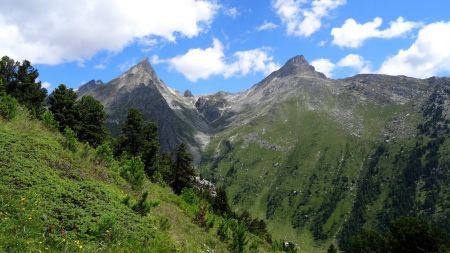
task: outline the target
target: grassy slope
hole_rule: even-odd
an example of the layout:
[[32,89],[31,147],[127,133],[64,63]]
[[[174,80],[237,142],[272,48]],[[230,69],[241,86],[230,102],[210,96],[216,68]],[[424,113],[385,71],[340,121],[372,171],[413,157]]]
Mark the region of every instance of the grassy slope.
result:
[[[307,107],[294,100],[290,100],[279,106],[269,114],[240,129],[234,129],[214,139],[207,150],[205,162],[210,159],[216,162],[204,164],[202,171],[205,176],[227,186],[231,203],[239,210],[248,209],[254,215],[268,220],[270,230],[275,238],[286,239],[296,242],[304,252],[320,252],[334,239],[350,213],[356,193],[356,185],[366,158],[371,154],[380,138],[381,128],[395,115],[402,111],[405,107],[368,105],[352,108],[357,117],[363,121],[364,129],[359,138],[347,131],[343,131],[342,127],[325,112],[308,110]],[[313,238],[323,238],[318,241]]]
[[[171,193],[170,189],[146,181],[141,190],[134,190],[115,172],[93,162],[93,150],[78,143],[78,152],[74,154],[64,149],[60,143],[63,137],[48,130],[37,121],[29,120],[26,113],[22,111],[12,122],[0,121],[0,251],[17,252],[61,251],[66,252],[80,251],[93,252],[209,252],[227,252],[227,245],[216,237],[216,227],[221,218],[210,214],[210,218],[215,220],[215,227],[207,231],[192,222],[197,206],[186,202],[182,198]],[[157,207],[152,208],[149,215],[142,217],[123,204],[122,200],[128,195],[132,196],[132,201],[136,201],[144,190],[149,191],[149,200],[160,202]],[[267,251],[268,246],[261,242],[258,251]],[[257,241],[254,237],[251,242]]]

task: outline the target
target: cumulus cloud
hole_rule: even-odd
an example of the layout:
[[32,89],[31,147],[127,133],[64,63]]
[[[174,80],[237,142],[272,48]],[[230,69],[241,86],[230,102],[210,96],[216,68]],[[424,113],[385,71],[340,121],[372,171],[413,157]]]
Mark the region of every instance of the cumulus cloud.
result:
[[405,75],[420,78],[425,78],[444,72],[450,72],[450,22],[437,22],[424,26],[419,32],[416,41],[407,49],[402,49],[395,55],[386,59],[382,64],[378,72],[386,74],[397,75]]
[[324,58],[320,58],[312,61],[311,64],[316,70],[316,71],[320,72],[324,74],[328,77],[330,77],[332,76],[332,72],[335,68],[337,66],[328,59]]
[[275,24],[266,20],[261,24],[261,25],[256,28],[257,31],[268,31],[273,30],[279,27]]
[[208,28],[219,7],[213,0],[131,0],[127,1],[117,0],[102,0],[54,1],[50,0],[30,1],[18,0],[16,1],[1,1],[0,16],[0,52],[16,59],[30,59],[33,63],[56,64],[67,61],[81,61],[91,57],[100,51],[118,52],[131,43],[141,38],[147,38],[153,36],[175,42],[177,36],[194,37]]
[[316,70],[323,73],[330,78],[333,74],[333,71],[339,68],[350,68],[354,70],[358,73],[371,73],[371,66],[370,68],[371,63],[363,58],[362,56],[355,54],[350,54],[340,59],[337,63],[333,63],[331,60],[324,58],[317,59],[312,61],[311,65],[315,67]]
[[362,56],[355,54],[349,54],[340,60],[337,64],[338,67],[347,67],[351,68],[355,70],[359,73],[371,73],[371,71],[370,62],[365,60]]
[[205,49],[199,48],[191,49],[184,54],[168,59],[161,59],[157,56],[152,56],[152,63],[156,64],[161,63],[167,63],[169,66],[185,76],[190,81],[195,82],[201,79],[205,80],[212,76],[223,76],[224,78],[228,78],[232,76],[244,76],[250,73],[259,72],[267,74],[279,68],[279,66],[274,62],[273,57],[269,55],[269,48],[259,48],[251,50],[235,52],[230,59],[226,59],[224,52],[224,45],[217,39],[213,39],[213,46]]
[[391,22],[389,27],[383,30],[379,29],[383,22],[382,18],[377,17],[372,21],[362,24],[357,23],[354,19],[347,19],[344,24],[340,27],[332,29],[331,34],[334,38],[332,43],[341,47],[345,47],[356,48],[361,47],[366,40],[373,38],[377,38],[388,39],[398,37],[406,34],[407,33],[420,26],[421,24],[417,22],[405,21],[403,17],[398,17],[396,21]]
[[[330,12],[340,6],[345,4],[347,0],[314,0],[310,1],[302,0],[275,0],[272,5],[278,15],[286,26],[288,35],[308,37],[319,30],[322,25],[322,19],[330,14]],[[307,2],[311,2],[309,7],[305,6]]]

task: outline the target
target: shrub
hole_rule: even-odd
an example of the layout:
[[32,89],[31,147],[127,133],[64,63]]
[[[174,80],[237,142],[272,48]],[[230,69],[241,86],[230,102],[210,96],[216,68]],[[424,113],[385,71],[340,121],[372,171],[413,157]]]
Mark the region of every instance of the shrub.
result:
[[238,223],[233,229],[232,241],[230,246],[233,252],[239,253],[244,252],[245,249],[248,243],[248,240],[246,234],[246,229],[244,225],[240,223]]
[[149,202],[147,201],[148,193],[147,191],[142,194],[141,198],[137,203],[132,206],[132,210],[138,213],[142,216],[146,216],[149,212],[151,208],[156,206],[159,205],[159,201]]
[[111,244],[116,242],[120,240],[120,235],[122,234],[116,220],[116,216],[113,214],[106,214],[100,218],[99,224],[97,232],[97,236],[102,239],[102,240],[108,244]]
[[41,117],[41,119],[43,123],[48,129],[53,130],[57,130],[59,129],[59,125],[57,121],[55,120],[52,112],[47,110],[46,110]]
[[125,179],[134,187],[140,187],[142,184],[145,176],[144,171],[144,164],[139,157],[133,157],[130,159],[123,157],[121,163],[121,168],[120,175]]
[[7,120],[11,120],[12,119],[16,116],[17,110],[17,104],[16,100],[12,97],[7,95],[2,95],[4,96],[0,96],[0,116]]
[[114,159],[113,155],[113,151],[111,147],[108,143],[103,143],[105,144],[99,145],[96,149],[96,153],[95,158],[97,163],[101,163],[105,165],[110,165],[111,163]]
[[76,143],[77,139],[75,134],[72,129],[71,129],[68,127],[67,126],[64,130],[63,134],[64,138],[62,142],[63,147],[73,152],[77,151],[76,150]]

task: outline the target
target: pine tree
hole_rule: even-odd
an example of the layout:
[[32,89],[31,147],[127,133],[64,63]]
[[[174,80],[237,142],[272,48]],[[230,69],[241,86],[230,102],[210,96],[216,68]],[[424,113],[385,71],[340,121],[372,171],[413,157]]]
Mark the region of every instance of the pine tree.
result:
[[41,82],[37,81],[39,74],[37,70],[33,67],[29,61],[25,60],[21,64],[6,56],[3,56],[0,62],[0,75],[3,79],[5,88],[7,94],[15,98],[18,102],[26,107],[35,116],[39,117],[44,111],[44,101],[47,95],[47,90],[41,87]]
[[107,135],[107,130],[105,124],[107,116],[105,112],[102,104],[91,96],[83,96],[81,100],[77,101],[74,108],[77,113],[76,126],[74,127],[77,134],[79,140],[83,142],[88,142],[91,146],[96,147],[102,143],[106,139]]
[[136,109],[129,109],[127,119],[122,128],[122,134],[119,138],[116,150],[116,156],[120,156],[123,152],[127,152],[129,154],[133,156],[138,156],[141,154],[144,144],[144,121],[143,114]]
[[230,213],[231,210],[229,205],[227,195],[225,189],[222,187],[218,187],[216,190],[216,195],[213,201],[212,206],[214,210],[220,214],[226,214]]
[[240,223],[239,222],[233,230],[233,234],[232,239],[231,248],[233,252],[240,253],[244,252],[246,245],[247,247],[248,241],[246,234],[246,229],[244,225]]
[[53,114],[54,119],[58,122],[60,131],[63,131],[67,127],[75,130],[77,122],[78,114],[77,110],[75,106],[77,95],[71,88],[67,88],[64,84],[60,84],[57,89],[52,92],[48,99],[49,105],[49,109]]
[[144,162],[145,166],[145,171],[148,177],[152,177],[157,169],[158,165],[158,159],[159,151],[160,147],[157,127],[155,123],[149,123],[145,125],[143,131],[144,145],[142,148],[142,158]]
[[183,188],[188,187],[193,187],[193,182],[195,175],[195,171],[192,164],[192,155],[188,152],[185,144],[183,143],[176,146],[175,157],[172,167],[171,172],[171,180],[170,184],[172,188],[176,194],[180,194]]

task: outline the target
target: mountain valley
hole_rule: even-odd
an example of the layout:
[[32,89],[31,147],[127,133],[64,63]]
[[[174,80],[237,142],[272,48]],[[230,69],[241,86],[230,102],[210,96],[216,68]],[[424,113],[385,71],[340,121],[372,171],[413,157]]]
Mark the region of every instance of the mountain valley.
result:
[[284,66],[247,90],[237,93],[220,92],[211,95],[191,96],[188,91],[183,94],[168,87],[156,74],[147,58],[117,78],[105,84],[101,81],[91,81],[77,90],[80,96],[91,95],[103,104],[109,116],[107,124],[112,134],[117,134],[129,108],[136,108],[143,112],[145,120],[155,122],[158,126],[162,151],[169,152],[181,141],[188,145],[201,176],[215,184],[226,188],[232,208],[238,212],[248,211],[252,216],[266,220],[273,238],[292,241],[308,252],[322,252],[330,242],[337,242],[343,250],[349,244],[349,236],[364,228],[384,229],[389,221],[402,216],[419,216],[427,219],[445,230],[450,231],[450,201],[449,197],[450,155],[449,124],[450,120],[450,78],[417,79],[404,76],[391,76],[376,74],[362,74],[343,79],[334,80],[315,70],[302,55],[288,60]]

